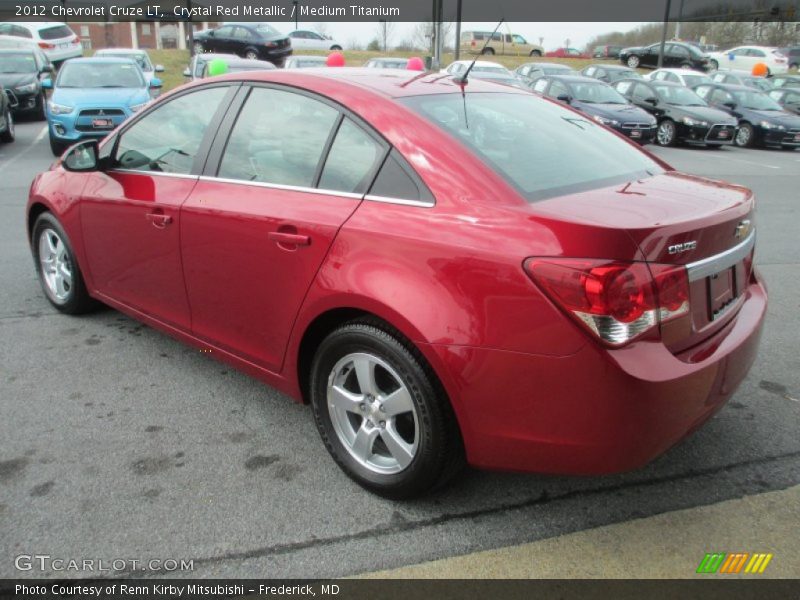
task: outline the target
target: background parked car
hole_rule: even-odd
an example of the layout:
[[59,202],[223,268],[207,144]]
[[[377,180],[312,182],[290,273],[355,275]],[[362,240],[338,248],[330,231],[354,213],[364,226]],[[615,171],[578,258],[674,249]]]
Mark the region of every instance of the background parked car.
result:
[[13,142],[15,138],[15,130],[14,121],[12,113],[12,97],[6,93],[6,91],[2,84],[0,84],[0,142],[7,143]]
[[292,47],[290,38],[266,23],[227,23],[221,27],[196,33],[194,37],[194,47],[195,53],[205,52],[224,53],[232,53],[244,58],[270,61],[277,66],[283,66],[286,57],[292,54]]
[[[695,69],[704,71],[709,69],[709,58],[696,47],[692,45],[680,42],[666,42],[662,67],[678,67]],[[656,68],[660,54],[660,42],[642,47],[631,47],[623,49],[620,53],[619,58],[621,62],[631,68],[637,68],[641,67]]]
[[796,75],[783,75],[779,76],[772,77],[770,81],[771,81],[773,88],[783,88],[785,87],[800,88],[800,76]]
[[797,71],[800,66],[800,46],[796,46],[794,47],[789,47],[780,49],[780,52],[787,57],[788,61],[789,71]]
[[772,90],[767,94],[787,111],[796,114],[800,115],[800,89],[786,88]]
[[777,47],[757,46],[748,46],[736,47],[725,51],[710,53],[709,60],[712,69],[729,69],[750,72],[756,64],[763,63],[767,66],[768,74],[779,74],[788,72],[788,60]]
[[104,48],[96,51],[94,55],[98,57],[108,57],[127,58],[132,60],[139,66],[148,82],[157,78],[155,73],[161,73],[165,71],[164,66],[159,64],[153,65],[146,50],[141,49],[119,48]]
[[738,129],[735,140],[737,146],[748,147],[753,145],[774,146],[790,150],[800,146],[800,117],[784,110],[778,103],[765,93],[750,87],[715,83],[701,85],[695,88],[696,93],[713,107],[726,112],[738,119]]
[[[476,61],[469,73],[468,77],[473,78],[486,80],[524,89],[528,89],[528,85],[524,82],[512,72],[502,65],[489,61]],[[447,68],[442,70],[442,72],[456,77],[464,74],[472,62],[472,59],[452,62]]]
[[377,68],[400,69],[406,69],[408,64],[408,59],[401,57],[376,57],[368,60],[363,66],[367,68]]
[[577,110],[586,114],[595,120],[642,144],[652,143],[657,127],[657,120],[647,112],[633,105],[611,86],[596,79],[582,76],[562,76],[545,76],[537,80],[533,87],[533,91],[569,105]]
[[623,47],[618,45],[601,45],[594,48],[592,55],[595,58],[618,58],[621,51]]
[[580,50],[576,48],[561,47],[554,50],[545,53],[545,57],[570,58],[583,59],[587,59],[592,57]]
[[653,115],[658,121],[656,140],[659,145],[672,146],[681,141],[713,147],[732,144],[737,129],[737,120],[726,113],[711,107],[693,91],[678,83],[670,82],[653,82],[643,79],[618,81],[614,85],[615,89],[638,106]]
[[533,62],[526,63],[518,67],[514,72],[520,79],[529,84],[546,75],[561,75],[576,74],[575,70],[566,65],[558,63]]
[[652,81],[671,81],[692,88],[702,83],[709,83],[713,80],[706,74],[701,72],[688,69],[674,68],[662,68],[649,73],[646,78]]
[[[225,73],[239,73],[247,71],[253,71],[274,70],[278,68],[271,62],[259,60],[253,60],[236,57],[229,59],[224,59],[227,67]],[[205,62],[201,78],[205,78],[209,76],[208,74],[209,62]]]
[[734,85],[742,85],[758,89],[761,91],[767,92],[773,88],[772,78],[759,77],[751,74],[739,71],[717,71],[710,75],[713,82],[718,83],[722,83]]
[[621,79],[634,78],[641,78],[642,76],[637,70],[621,65],[611,65],[601,64],[599,65],[591,65],[584,68],[581,72],[582,75],[596,79],[608,83],[612,83]]
[[283,68],[288,69],[323,67],[326,66],[327,57],[316,55],[300,55],[294,54],[287,58]]
[[531,56],[541,56],[545,53],[542,46],[528,42],[524,37],[518,34],[486,31],[466,31],[461,33],[460,47],[463,52],[475,54],[480,53],[492,55]]
[[28,48],[10,49],[0,48],[0,83],[5,89],[11,100],[13,111],[18,114],[29,113],[40,119],[46,119],[46,96],[42,84],[42,79],[51,77],[54,72],[53,66],[40,49],[33,47]]
[[188,66],[183,70],[183,75],[187,80],[192,81],[203,78],[206,64],[216,59],[230,60],[239,58],[236,54],[224,53],[203,53],[201,54],[195,54],[191,59]]
[[310,49],[319,50],[343,50],[342,44],[331,38],[309,30],[296,30],[289,32],[288,36],[290,39],[293,50],[306,50]]
[[50,62],[58,64],[67,59],[82,56],[83,52],[79,37],[65,23],[57,22],[15,22],[0,23],[0,35],[8,35],[31,40],[41,48]]
[[48,105],[47,114],[51,151],[59,156],[67,146],[86,138],[98,139],[103,137],[127,118],[144,107],[151,99],[149,85],[138,66],[130,59],[92,57],[73,59],[65,62],[60,69],[54,83],[51,79],[43,81],[44,85],[53,89]]

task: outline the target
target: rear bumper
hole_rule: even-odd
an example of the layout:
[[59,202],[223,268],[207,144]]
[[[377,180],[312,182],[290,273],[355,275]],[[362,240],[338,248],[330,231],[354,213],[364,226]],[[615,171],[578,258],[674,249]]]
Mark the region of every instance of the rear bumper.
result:
[[767,305],[766,290],[754,273],[739,313],[724,329],[685,354],[675,356],[659,341],[638,342],[622,349],[608,350],[592,342],[570,357],[539,356],[495,350],[450,346],[427,346],[447,370],[450,390],[462,429],[468,460],[475,467],[549,473],[593,475],[624,471],[645,465],[695,430],[723,406],[744,379],[755,358]]

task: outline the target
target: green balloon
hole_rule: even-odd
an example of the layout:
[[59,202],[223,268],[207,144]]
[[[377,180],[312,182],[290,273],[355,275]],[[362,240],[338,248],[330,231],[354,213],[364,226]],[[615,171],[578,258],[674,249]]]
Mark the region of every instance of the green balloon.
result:
[[209,62],[207,72],[208,76],[211,77],[225,74],[228,70],[227,62],[222,59],[217,58]]

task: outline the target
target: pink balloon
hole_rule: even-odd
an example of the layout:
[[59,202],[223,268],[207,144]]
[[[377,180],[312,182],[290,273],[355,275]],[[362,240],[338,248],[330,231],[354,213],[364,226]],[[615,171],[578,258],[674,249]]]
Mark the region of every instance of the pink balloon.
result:
[[345,64],[345,60],[344,55],[340,52],[333,52],[329,54],[326,60],[326,65],[329,67],[343,67]]
[[424,61],[419,57],[412,57],[408,59],[407,68],[408,70],[421,71],[425,71]]

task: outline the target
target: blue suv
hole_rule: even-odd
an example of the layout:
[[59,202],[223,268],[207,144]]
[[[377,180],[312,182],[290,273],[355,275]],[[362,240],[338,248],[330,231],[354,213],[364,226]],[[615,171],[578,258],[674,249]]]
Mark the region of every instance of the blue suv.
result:
[[47,106],[47,116],[51,149],[58,157],[69,146],[83,139],[91,138],[100,139],[130,116],[144,107],[151,100],[150,87],[160,87],[160,80],[147,82],[137,64],[129,58],[74,58],[65,62],[61,68],[55,81],[45,80],[42,86],[53,90]]

